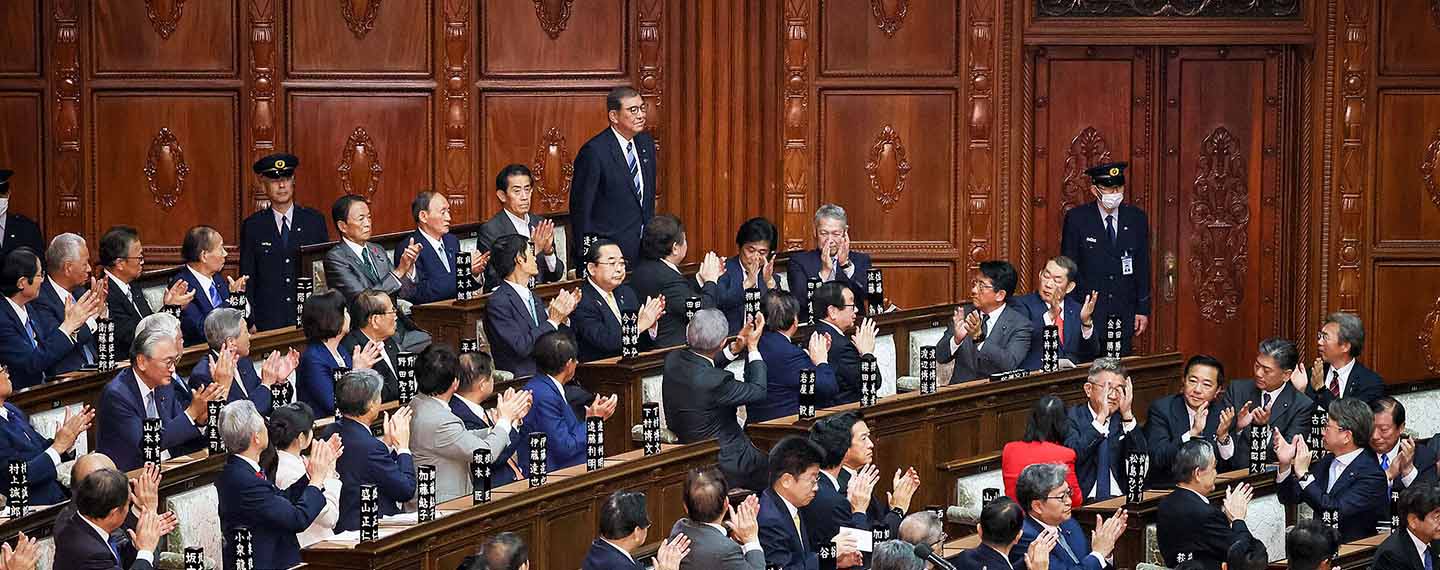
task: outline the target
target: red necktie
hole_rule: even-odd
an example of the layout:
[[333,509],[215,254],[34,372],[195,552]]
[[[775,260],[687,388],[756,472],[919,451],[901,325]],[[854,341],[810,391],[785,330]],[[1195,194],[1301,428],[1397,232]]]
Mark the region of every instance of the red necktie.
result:
[[267,480],[267,478],[264,474],[263,471],[257,471],[256,474],[257,478],[261,479],[262,480]]
[[1064,337],[1063,306],[1063,302],[1062,300],[1061,310],[1055,313],[1055,322],[1058,333],[1059,344],[1063,347],[1064,341],[1063,342]]
[[1341,397],[1341,389],[1339,381],[1338,369],[1332,370],[1332,374],[1329,386],[1330,391],[1334,394],[1335,397]]

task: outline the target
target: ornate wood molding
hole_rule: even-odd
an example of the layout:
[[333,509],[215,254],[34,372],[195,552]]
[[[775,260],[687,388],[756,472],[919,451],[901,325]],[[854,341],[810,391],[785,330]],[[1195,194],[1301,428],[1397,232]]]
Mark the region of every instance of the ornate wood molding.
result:
[[1440,374],[1440,351],[1435,342],[1440,336],[1440,297],[1437,297],[1432,309],[1425,317],[1422,328],[1417,336],[1418,345],[1425,360],[1427,370],[1433,374]]
[[1041,17],[1172,17],[1275,18],[1295,18],[1300,16],[1300,0],[1056,0],[1036,0],[1036,14]]
[[178,140],[168,128],[162,127],[152,140],[143,171],[147,180],[149,190],[156,204],[167,211],[174,207],[184,191],[184,182],[190,171],[189,166],[184,157],[183,150]]
[[470,26],[472,9],[469,0],[445,0],[443,8],[444,25],[443,64],[444,81],[442,85],[441,118],[444,146],[442,153],[442,188],[452,209],[459,213],[465,213],[467,198],[470,194],[471,164],[469,136],[470,128],[471,59]]
[[[649,109],[647,116],[647,129],[654,141],[657,155],[663,156],[663,126],[665,122],[663,99],[663,77],[662,73],[663,49],[661,42],[661,26],[664,2],[660,0],[640,0],[638,7],[638,32],[639,74],[638,89],[643,100],[647,102]],[[655,190],[657,203],[664,194],[666,184],[660,179]]]
[[363,127],[357,127],[347,139],[342,150],[342,159],[337,168],[343,193],[362,196],[368,200],[373,198],[378,189],[384,170],[380,160],[377,146]]
[[374,27],[381,5],[381,0],[340,0],[341,14],[352,34],[358,39],[363,39]]
[[533,189],[539,196],[541,204],[548,210],[556,210],[567,201],[574,173],[573,159],[569,152],[566,139],[559,129],[551,127],[545,134],[536,149],[531,166]]
[[60,199],[58,215],[62,218],[78,218],[82,216],[80,204],[82,180],[81,155],[81,120],[83,115],[81,105],[81,84],[82,78],[79,42],[79,13],[77,0],[54,0],[53,5],[54,40],[53,49],[53,65],[50,77],[50,90],[54,97],[53,136],[56,146],[52,161],[57,193]]
[[[276,75],[277,52],[274,9],[274,0],[249,0],[251,30],[250,37],[250,81],[247,86],[251,105],[250,122],[250,164],[275,151],[278,139],[276,109],[277,84]],[[254,209],[258,210],[268,206],[268,201],[260,184],[254,177],[247,177]]]
[[878,28],[889,37],[893,37],[903,23],[908,13],[909,7],[909,0],[870,0],[871,9]]
[[1021,98],[1020,105],[1021,116],[1020,129],[1019,177],[1018,186],[1019,196],[1017,212],[1018,240],[1016,267],[1019,279],[1019,286],[1028,290],[1031,286],[1029,279],[1033,259],[1037,263],[1042,253],[1035,243],[1032,227],[1034,223],[1035,209],[1043,207],[1043,201],[1034,197],[1035,133],[1035,61],[1042,49],[1031,47],[1022,52]]
[[1440,208],[1440,183],[1437,183],[1437,170],[1440,170],[1440,129],[1436,129],[1424,155],[1424,159],[1420,167],[1421,178],[1424,186],[1432,201],[1436,206]]
[[812,79],[810,65],[810,0],[785,0],[782,43],[784,74],[782,125],[783,141],[782,151],[784,206],[784,249],[797,250],[803,246],[809,221],[810,204],[811,156],[810,138],[811,118],[809,103]]
[[182,15],[184,6],[185,0],[145,0],[147,16],[152,26],[162,39],[167,40],[175,30]]
[[1215,323],[1222,324],[1238,316],[1243,298],[1248,258],[1248,227],[1251,217],[1248,202],[1247,176],[1244,155],[1239,143],[1224,126],[1216,128],[1201,144],[1188,214],[1191,230],[1189,239],[1193,248],[1189,262],[1191,272],[1199,282],[1195,292],[1195,301],[1202,317]]
[[1094,126],[1087,126],[1072,139],[1066,153],[1064,178],[1061,184],[1061,214],[1085,202],[1089,195],[1090,181],[1084,170],[1112,160],[1112,154],[1103,135]]
[[557,39],[566,28],[572,12],[572,7],[574,0],[533,0],[537,19],[541,27],[552,40]]
[[1368,99],[1371,74],[1371,41],[1369,35],[1372,0],[1343,0],[1344,25],[1340,47],[1341,57],[1340,74],[1341,98],[1339,155],[1337,160],[1339,205],[1336,220],[1337,236],[1335,309],[1360,314],[1363,287],[1361,263],[1363,259],[1364,194],[1366,190],[1368,142],[1365,137],[1371,103]]
[[911,166],[901,136],[890,124],[886,124],[877,135],[868,155],[864,168],[867,173],[871,190],[875,194],[875,198],[885,212],[891,211],[903,193]]
[[[965,227],[968,231],[965,262],[968,270],[978,268],[979,261],[994,257],[992,230],[995,222],[994,157],[995,120],[992,75],[994,71],[995,38],[994,1],[970,2],[966,22],[968,83],[965,88],[968,94],[966,162],[969,166],[965,189],[966,203]],[[970,277],[969,271],[956,272],[956,278],[965,283]]]

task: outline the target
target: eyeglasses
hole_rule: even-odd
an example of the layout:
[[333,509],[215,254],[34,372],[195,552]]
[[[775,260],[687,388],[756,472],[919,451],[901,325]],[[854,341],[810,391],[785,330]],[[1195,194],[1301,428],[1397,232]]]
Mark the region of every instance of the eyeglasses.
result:
[[623,259],[617,259],[613,260],[592,262],[598,265],[614,267],[618,267],[622,268],[627,267],[627,261]]
[[143,263],[145,260],[144,254],[139,256],[123,256],[116,259],[123,260],[135,260],[139,261]]
[[1122,386],[1107,386],[1103,384],[1095,382],[1089,381],[1085,383],[1096,386],[1098,389],[1105,390],[1112,394],[1116,394],[1123,393],[1124,387]]
[[978,279],[972,281],[972,287],[974,288],[994,290],[997,289],[990,283]]
[[642,104],[625,107],[624,110],[633,115],[644,114],[648,112],[648,103],[642,103]]
[[1050,500],[1055,500],[1059,501],[1068,502],[1073,498],[1073,493],[1069,491],[1066,491],[1058,495],[1050,496],[1046,496],[1045,499]]

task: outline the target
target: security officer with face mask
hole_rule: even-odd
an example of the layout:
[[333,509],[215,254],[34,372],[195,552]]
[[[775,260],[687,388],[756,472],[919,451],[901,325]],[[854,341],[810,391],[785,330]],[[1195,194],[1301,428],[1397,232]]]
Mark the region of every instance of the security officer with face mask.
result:
[[1133,336],[1145,333],[1148,328],[1151,305],[1150,231],[1146,213],[1138,207],[1123,203],[1126,162],[1116,162],[1097,165],[1084,171],[1091,179],[1091,191],[1096,200],[1070,209],[1065,215],[1061,246],[1062,254],[1074,260],[1079,266],[1077,286],[1072,294],[1080,302],[1084,301],[1083,295],[1093,290],[1099,294],[1094,317],[1097,327],[1102,327],[1111,315],[1119,316],[1122,322],[1122,354],[1131,354]]
[[20,247],[29,247],[38,254],[45,251],[45,244],[42,233],[38,224],[29,218],[10,209],[10,179],[14,173],[7,169],[0,169],[0,259],[12,251]]

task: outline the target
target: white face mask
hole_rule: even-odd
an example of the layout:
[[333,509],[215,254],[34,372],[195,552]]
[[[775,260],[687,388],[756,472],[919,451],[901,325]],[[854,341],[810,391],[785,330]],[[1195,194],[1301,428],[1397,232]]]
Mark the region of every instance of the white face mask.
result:
[[1100,204],[1107,211],[1116,209],[1122,203],[1124,196],[1123,190],[1122,192],[1108,193],[1101,193],[1100,198]]

